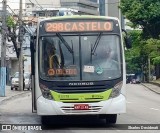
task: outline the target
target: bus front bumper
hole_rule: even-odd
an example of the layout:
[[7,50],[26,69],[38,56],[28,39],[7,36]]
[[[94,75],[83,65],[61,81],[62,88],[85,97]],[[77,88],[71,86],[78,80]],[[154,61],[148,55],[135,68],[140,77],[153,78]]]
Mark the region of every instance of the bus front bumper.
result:
[[[40,96],[37,100],[37,114],[40,115],[75,115],[90,115],[107,114],[113,114],[126,113],[126,100],[125,96],[121,94],[118,97],[104,101],[89,103],[68,103],[58,102],[51,100],[46,99],[42,96]],[[87,110],[75,110],[74,107],[75,104],[88,104],[90,108]]]

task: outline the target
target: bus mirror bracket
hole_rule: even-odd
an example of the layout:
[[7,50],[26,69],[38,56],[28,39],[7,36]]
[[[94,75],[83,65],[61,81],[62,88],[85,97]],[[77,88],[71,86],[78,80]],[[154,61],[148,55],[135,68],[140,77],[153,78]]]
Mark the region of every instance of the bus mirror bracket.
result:
[[128,49],[132,48],[131,39],[126,31],[127,30],[122,29],[123,32],[125,33],[124,40],[127,50]]
[[31,36],[30,48],[32,52],[35,52],[36,50],[36,36]]

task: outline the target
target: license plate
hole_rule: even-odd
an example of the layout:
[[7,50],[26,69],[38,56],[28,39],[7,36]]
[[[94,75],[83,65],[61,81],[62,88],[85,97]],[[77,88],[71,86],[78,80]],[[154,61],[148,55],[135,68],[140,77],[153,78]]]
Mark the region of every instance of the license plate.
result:
[[87,104],[76,104],[75,106],[74,104],[74,109],[77,110],[89,110],[89,105]]

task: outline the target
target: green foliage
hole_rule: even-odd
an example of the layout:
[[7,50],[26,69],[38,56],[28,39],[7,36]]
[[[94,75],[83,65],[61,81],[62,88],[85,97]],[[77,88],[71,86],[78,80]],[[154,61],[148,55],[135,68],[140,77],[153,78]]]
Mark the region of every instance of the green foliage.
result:
[[147,70],[148,61],[148,57],[150,57],[151,61],[151,67],[153,68],[152,64],[160,64],[160,40],[151,38],[151,39],[146,40],[142,39],[141,33],[143,32],[134,30],[129,33],[132,39],[132,45],[133,45],[131,49],[127,50],[125,53],[127,65],[127,71],[134,73],[141,71]]
[[7,20],[6,24],[7,22],[7,27],[14,28],[16,25],[12,16],[8,16],[6,22]]
[[128,19],[132,22],[134,26],[141,26],[141,27],[143,30],[143,35],[146,39],[146,37],[150,38],[150,37],[154,38],[158,38],[158,37],[160,34],[160,0],[121,0],[120,5],[121,6],[119,6],[122,12],[126,17]]
[[135,29],[138,28],[138,27],[131,22],[127,22],[126,25],[130,27]]
[[160,64],[160,56],[156,56],[158,57],[153,58],[153,62],[155,65]]
[[[125,53],[126,57],[127,67],[128,71],[132,71],[136,72],[140,70],[141,72],[142,70],[145,75],[147,80],[148,66],[148,62],[149,58],[151,62],[151,69],[154,69],[153,65],[159,65],[160,63],[160,0],[121,0],[120,4],[120,8],[124,16],[130,21],[129,25],[133,28],[137,28],[138,26],[141,30],[141,33],[139,34],[140,31],[132,31],[131,33],[133,48],[129,50]],[[160,75],[156,75],[157,77],[160,76]]]
[[132,48],[125,51],[126,63],[127,63],[126,68],[127,66],[127,71],[128,73],[132,73],[139,72],[141,69],[141,65],[142,65],[140,57],[140,48],[141,44],[140,46],[141,40],[141,31],[135,30],[134,30],[130,32],[129,35],[132,39]]
[[154,65],[160,64],[160,40],[151,38],[152,39],[148,39],[146,42],[146,48],[148,52],[152,62]]
[[133,48],[141,46],[140,45],[140,43],[142,39],[142,31],[140,30],[131,30],[133,31],[129,32],[129,36],[131,36],[132,40],[132,46]]
[[[16,24],[12,16],[8,16],[6,20],[6,23],[7,27],[11,28],[15,28],[16,26]],[[1,33],[1,28],[0,31]]]

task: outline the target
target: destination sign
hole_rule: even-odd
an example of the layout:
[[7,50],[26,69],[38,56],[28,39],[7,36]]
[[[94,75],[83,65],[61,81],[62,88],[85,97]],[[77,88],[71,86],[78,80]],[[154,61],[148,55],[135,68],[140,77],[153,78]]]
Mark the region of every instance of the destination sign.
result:
[[77,70],[75,69],[49,69],[48,71],[48,75],[51,76],[63,76],[61,75],[65,76],[64,75],[72,76],[73,75],[77,75]]
[[112,31],[113,29],[113,23],[108,21],[107,22],[103,21],[104,22],[96,21],[92,21],[88,22],[84,21],[85,22],[47,22],[45,25],[45,31],[48,32],[75,32],[90,31]]

